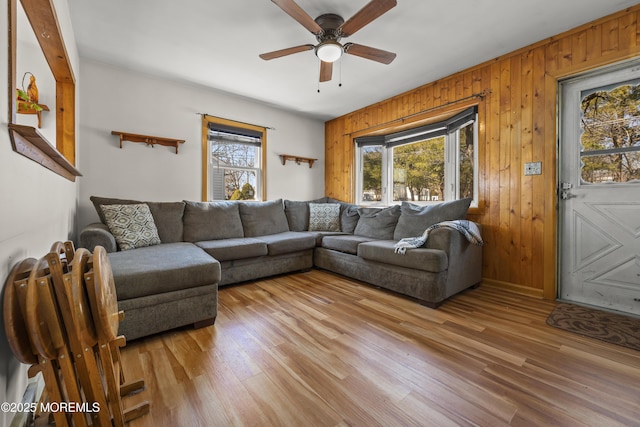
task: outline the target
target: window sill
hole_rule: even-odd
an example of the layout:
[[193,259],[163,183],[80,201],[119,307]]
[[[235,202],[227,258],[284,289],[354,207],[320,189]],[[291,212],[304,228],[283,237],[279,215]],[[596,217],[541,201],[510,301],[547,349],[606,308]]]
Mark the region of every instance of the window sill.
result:
[[14,124],[9,124],[9,131],[13,149],[16,152],[38,163],[59,175],[71,181],[75,181],[76,177],[82,176],[80,172],[54,147],[33,127]]

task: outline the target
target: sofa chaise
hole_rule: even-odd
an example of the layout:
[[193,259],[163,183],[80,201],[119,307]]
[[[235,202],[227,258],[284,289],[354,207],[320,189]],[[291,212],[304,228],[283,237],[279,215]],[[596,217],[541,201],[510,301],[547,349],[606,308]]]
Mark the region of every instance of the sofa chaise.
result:
[[105,247],[112,267],[120,309],[126,312],[119,331],[130,340],[185,325],[203,326],[214,323],[217,312],[217,287],[275,275],[318,267],[414,298],[422,304],[434,308],[453,295],[481,282],[482,247],[470,243],[459,231],[444,227],[433,230],[424,246],[398,255],[393,246],[401,239],[421,235],[427,227],[442,221],[465,219],[470,199],[423,207],[406,202],[400,205],[383,208],[362,207],[328,198],[306,201],[275,200],[264,202],[146,202],[98,197],[91,198],[101,220],[84,228],[80,236],[80,246],[92,249],[98,245]]

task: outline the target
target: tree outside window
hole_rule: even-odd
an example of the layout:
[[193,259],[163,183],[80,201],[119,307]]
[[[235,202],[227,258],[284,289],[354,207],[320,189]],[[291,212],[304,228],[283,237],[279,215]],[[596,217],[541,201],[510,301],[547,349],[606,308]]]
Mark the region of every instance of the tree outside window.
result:
[[444,121],[385,135],[367,136],[356,138],[358,169],[359,173],[356,180],[358,198],[357,203],[386,205],[407,201],[420,204],[441,202],[462,198],[472,198],[477,206],[477,140],[476,109],[472,107],[456,114]]

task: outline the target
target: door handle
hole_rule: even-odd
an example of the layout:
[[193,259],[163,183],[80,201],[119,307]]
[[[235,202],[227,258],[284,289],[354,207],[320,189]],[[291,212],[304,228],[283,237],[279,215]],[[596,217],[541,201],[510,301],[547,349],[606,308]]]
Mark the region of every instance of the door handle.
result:
[[559,195],[562,200],[569,200],[567,199],[578,197],[575,195],[570,193],[569,191],[573,186],[574,185],[568,182],[560,182],[559,189]]

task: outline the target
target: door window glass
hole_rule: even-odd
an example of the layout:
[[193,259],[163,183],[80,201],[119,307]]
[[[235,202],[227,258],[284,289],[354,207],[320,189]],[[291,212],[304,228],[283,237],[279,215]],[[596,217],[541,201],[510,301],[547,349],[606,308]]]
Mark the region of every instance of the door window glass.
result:
[[581,178],[583,183],[622,183],[640,180],[640,81],[634,81],[582,92],[581,111]]

